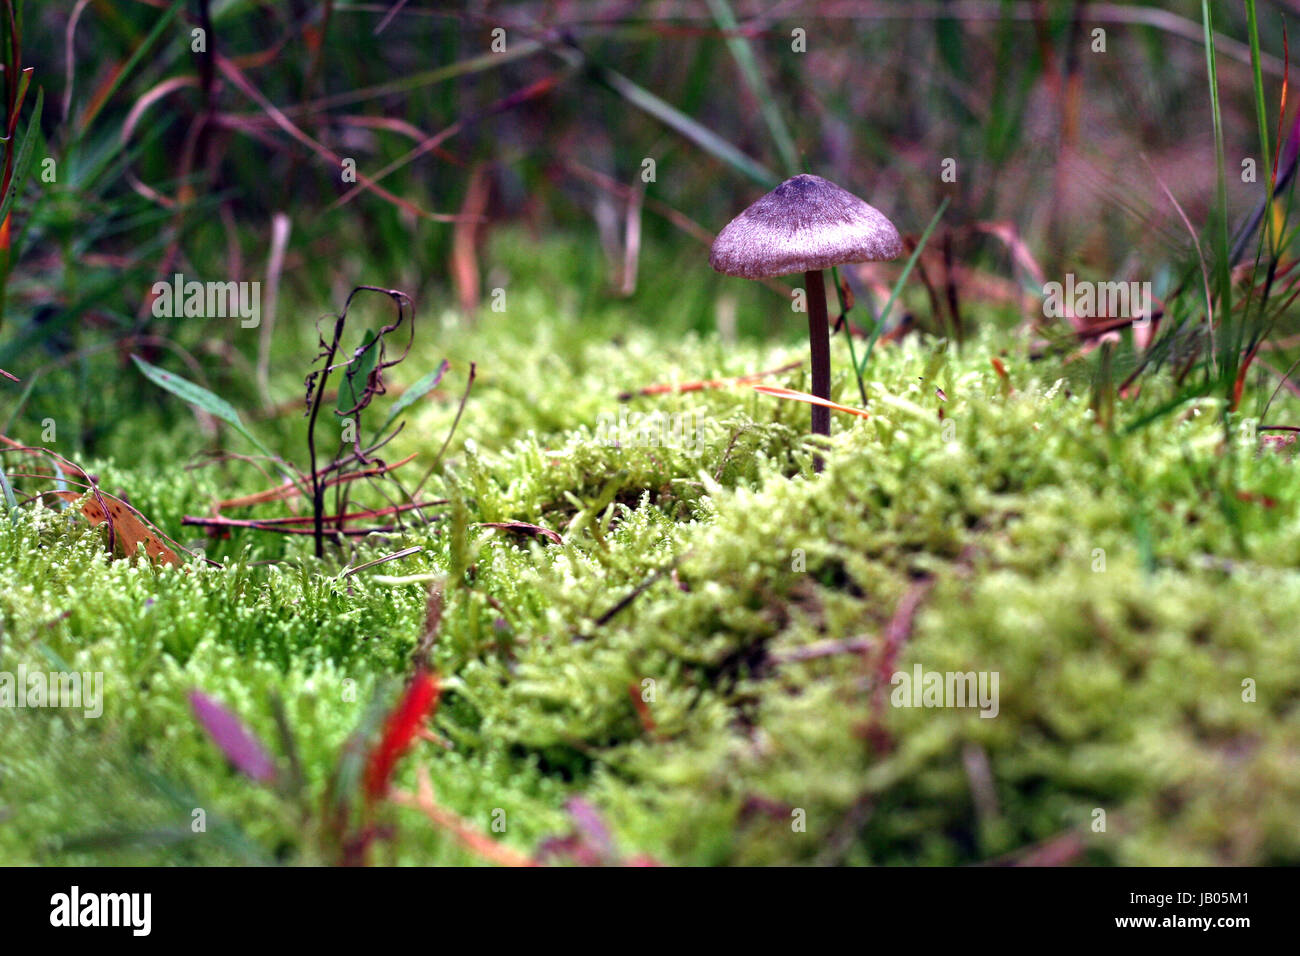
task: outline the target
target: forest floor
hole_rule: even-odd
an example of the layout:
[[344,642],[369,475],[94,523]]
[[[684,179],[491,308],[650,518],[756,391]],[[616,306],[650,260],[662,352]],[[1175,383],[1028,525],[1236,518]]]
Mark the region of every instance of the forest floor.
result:
[[[446,355],[452,366],[440,388],[413,406],[385,461],[416,455],[407,489],[436,459],[475,361],[478,374],[454,439],[426,489],[438,518],[313,558],[310,538],[243,529],[213,540],[181,520],[276,483],[239,459],[188,469],[214,446],[249,453],[235,432],[204,433],[182,403],[124,364],[137,407],[105,423],[95,458],[78,462],[167,533],[224,566],[159,567],[107,555],[102,530],[30,501],[0,525],[0,615],[4,671],[102,673],[102,715],[66,708],[0,707],[0,858],[8,863],[332,863],[366,843],[370,862],[417,864],[536,858],[565,862],[952,864],[997,861],[1227,865],[1300,861],[1300,491],[1289,446],[1225,428],[1212,398],[1134,428],[1106,428],[1057,360],[1036,361],[992,330],[945,351],[917,336],[876,348],[868,373],[868,419],[836,413],[825,473],[813,473],[807,406],[738,386],[619,398],[646,385],[737,376],[805,361],[765,382],[807,389],[805,345],[660,333],[611,312],[595,318],[526,290],[513,292],[509,318],[466,328],[421,310],[415,353],[389,379],[405,386]],[[366,804],[356,795],[360,759],[401,689],[423,635],[442,691],[430,729],[396,765],[394,788],[410,794],[427,768],[435,818],[390,799]],[[235,713],[277,762],[276,782],[261,785],[231,766],[194,714],[195,689]],[[248,425],[286,454],[303,444],[301,409]],[[842,333],[833,340],[836,400],[861,405]],[[1163,400],[1157,378],[1123,408],[1129,422]],[[971,675],[979,699],[953,706],[951,674]],[[40,445],[40,417],[25,416],[11,437]],[[292,515],[304,506],[285,501],[232,516]],[[368,561],[414,546],[419,553],[349,573]],[[276,377],[290,405],[297,368]],[[486,525],[525,521],[554,535]]]

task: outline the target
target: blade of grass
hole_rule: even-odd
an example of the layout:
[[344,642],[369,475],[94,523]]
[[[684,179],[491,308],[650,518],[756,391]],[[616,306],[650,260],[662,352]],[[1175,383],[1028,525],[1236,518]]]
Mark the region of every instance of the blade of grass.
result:
[[110,84],[94,101],[83,116],[72,141],[73,145],[77,144],[88,130],[102,108],[150,50],[158,39],[169,27],[172,21],[186,6],[185,0],[175,0],[168,10],[157,20],[149,34],[138,46],[127,62],[114,76]]
[[380,84],[340,93],[317,100],[283,109],[285,115],[312,114],[339,107],[409,92],[442,83],[446,81],[489,71],[530,56],[544,49],[545,44],[534,41],[523,41],[502,52],[490,52],[452,64]]
[[39,134],[39,127],[43,106],[44,91],[42,86],[38,91],[34,108],[25,134],[18,150],[12,179],[9,188],[0,202],[0,224],[6,220],[17,195],[26,183],[32,161],[35,141]]
[[1122,431],[1122,435],[1130,435],[1161,419],[1191,401],[1206,397],[1212,390],[1208,384],[1198,384],[1188,389],[1127,425]]
[[1237,364],[1244,330],[1244,321],[1234,322],[1231,305],[1231,285],[1228,214],[1223,131],[1217,76],[1217,65],[1212,17],[1208,0],[1202,0],[1202,15],[1215,144],[1216,174],[1216,226],[1214,238],[1216,257],[1216,284],[1220,304],[1219,313],[1225,332],[1221,368],[1215,370],[1220,376],[1220,384],[1226,382],[1229,390],[1235,381]]
[[574,45],[554,51],[568,62],[582,64],[594,81],[622,97],[630,104],[658,120],[710,154],[766,188],[774,187],[780,181],[773,172],[747,155],[717,134],[625,76],[594,61]]
[[[34,141],[41,135],[39,126],[43,104],[43,88],[40,88],[31,118],[11,170],[11,174],[5,194],[0,204],[0,253],[0,316],[4,313],[7,300],[7,290],[11,267],[18,257],[10,244],[12,232],[10,219],[11,209],[17,196],[26,184],[33,156]],[[6,159],[10,159],[13,141],[6,143]]]
[[[1254,0],[1246,1],[1252,65],[1252,80],[1261,148],[1263,168],[1270,170],[1263,229],[1252,270],[1242,317],[1243,325],[1248,321],[1254,301],[1256,278],[1265,248],[1270,252],[1270,277],[1276,265],[1281,227],[1277,221],[1277,207],[1273,194],[1276,183],[1276,160],[1270,158],[1270,149],[1267,114],[1262,79],[1256,7]],[[1270,282],[1266,282],[1259,303],[1261,316],[1266,309]],[[1234,395],[1238,395],[1244,381],[1240,372],[1234,385]],[[1285,109],[1286,83],[1284,74],[1280,115]],[[1210,354],[1214,354],[1214,343],[1211,337]]]
[[1260,60],[1260,50],[1255,0],[1246,0],[1246,6],[1251,54],[1253,87],[1261,147],[1262,168],[1273,170],[1274,177],[1276,172],[1271,156],[1266,107]]
[[867,404],[867,397],[864,383],[858,370],[859,366],[851,327],[848,318],[850,310],[847,306],[843,288],[837,267],[832,267],[832,280],[834,284],[841,318],[843,322],[849,350],[851,363],[854,369],[862,403]]
[[439,385],[450,365],[445,358],[435,370],[425,375],[410,387],[404,391],[394,403],[387,419],[376,434],[381,434],[389,428],[399,415],[403,411]]
[[177,396],[187,403],[200,409],[229,424],[258,450],[270,460],[305,493],[305,489],[297,475],[276,455],[265,446],[243,423],[234,407],[212,392],[192,382],[152,365],[134,354],[130,357],[143,374],[153,383]]
[[25,405],[39,377],[39,373],[35,373],[28,376],[27,380],[15,406],[11,411],[8,418],[0,429],[0,434],[7,434],[11,431],[13,424],[21,410]]
[[792,176],[800,171],[799,164],[794,142],[761,71],[751,45],[745,37],[739,35],[739,26],[728,0],[708,0],[709,7],[719,28],[727,33],[726,43],[752,93],[758,101],[764,120],[767,125],[787,173]]
[[924,231],[903,270],[894,284],[889,297],[869,340],[860,365],[856,370],[861,384],[861,378],[864,373],[877,340],[882,333],[893,305],[949,203],[949,197],[945,197]]
[[0,464],[0,488],[3,492],[4,497],[10,516],[11,523],[17,523],[17,503],[11,486],[4,471],[3,466]]

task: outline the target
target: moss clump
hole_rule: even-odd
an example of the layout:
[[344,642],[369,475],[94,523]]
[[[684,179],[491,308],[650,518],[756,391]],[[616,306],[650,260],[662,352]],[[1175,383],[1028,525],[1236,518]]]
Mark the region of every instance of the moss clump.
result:
[[[478,361],[482,376],[434,492],[452,499],[459,518],[359,545],[352,564],[418,543],[418,557],[344,578],[310,560],[303,542],[246,534],[207,545],[225,569],[158,570],[105,559],[96,533],[33,507],[0,526],[1,670],[60,664],[106,674],[104,715],[0,708],[0,858],[10,862],[314,862],[312,844],[294,807],[232,772],[189,714],[185,693],[196,686],[234,708],[275,749],[272,696],[283,699],[312,801],[324,793],[339,753],[371,699],[390,700],[424,626],[425,582],[393,583],[385,574],[446,578],[442,625],[433,656],[446,685],[434,728],[450,747],[425,744],[399,767],[399,786],[411,787],[417,761],[429,765],[440,802],[485,829],[503,811],[506,841],[525,852],[570,827],[564,802],[581,794],[606,816],[620,850],[680,863],[960,863],[993,859],[1070,832],[1081,838],[1085,862],[1232,864],[1300,862],[1300,639],[1291,625],[1300,610],[1300,496],[1288,458],[1227,439],[1211,403],[1121,437],[1099,431],[1083,399],[1013,356],[1010,396],[989,364],[990,341],[973,342],[942,368],[943,410],[925,376],[932,352],[909,343],[873,357],[870,420],[838,419],[826,473],[813,477],[805,407],[736,388],[632,399],[627,410],[691,424],[665,444],[619,423],[620,392],[653,382],[740,374],[798,358],[798,350],[682,338],[669,346],[648,332],[546,316],[547,304],[518,294],[515,305],[540,319],[443,337],[453,356]],[[183,422],[146,439],[131,429],[91,467],[168,531],[210,499],[259,489],[257,474],[181,471],[177,450],[200,447]],[[892,707],[890,673],[923,670],[998,674],[997,718],[969,709]],[[474,862],[454,840],[411,812],[385,809],[398,831],[378,857],[402,863]],[[432,459],[456,408],[454,396],[421,404],[392,453]],[[507,519],[540,523],[566,536],[562,546],[478,526]],[[922,578],[933,583],[912,617],[898,609]],[[852,402],[856,387],[841,373],[835,397]],[[191,832],[194,807],[208,812],[207,832]]]

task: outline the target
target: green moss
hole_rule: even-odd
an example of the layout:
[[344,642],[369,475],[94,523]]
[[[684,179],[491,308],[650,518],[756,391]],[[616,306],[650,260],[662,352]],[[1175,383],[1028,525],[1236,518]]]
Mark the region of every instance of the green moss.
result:
[[[428,764],[439,801],[484,829],[504,810],[506,842],[526,852],[571,826],[563,804],[580,794],[603,811],[621,851],[683,863],[961,863],[992,859],[1074,831],[1089,862],[1238,864],[1300,862],[1300,642],[1293,625],[1300,610],[1300,495],[1288,458],[1226,441],[1213,404],[1118,438],[1098,430],[1084,400],[1014,356],[1010,397],[989,365],[991,338],[970,344],[944,368],[944,419],[925,371],[932,349],[911,343],[876,353],[868,421],[838,416],[826,473],[812,475],[806,408],[740,387],[630,399],[628,411],[688,416],[690,445],[606,444],[622,392],[655,382],[741,374],[798,359],[802,348],[660,335],[625,324],[619,312],[568,319],[540,291],[512,293],[510,318],[465,333],[422,316],[435,330],[412,363],[454,357],[446,394],[418,404],[388,455],[432,461],[451,422],[468,359],[480,372],[466,415],[428,494],[459,500],[464,528],[450,520],[367,542],[318,566],[306,541],[244,532],[202,545],[227,567],[156,570],[105,558],[99,533],[35,506],[0,524],[1,667],[66,665],[106,674],[105,713],[0,709],[0,858],[12,862],[316,862],[318,852],[296,804],[237,775],[195,723],[185,695],[196,687],[229,705],[278,753],[271,697],[283,699],[313,807],[320,806],[339,754],[372,700],[391,701],[424,625],[425,582],[393,583],[390,575],[448,576],[435,661],[446,685],[434,727],[450,748],[422,742],[399,767],[398,785],[411,788],[417,763]],[[90,468],[172,534],[214,499],[258,490],[267,480],[234,462],[196,473],[177,465],[209,443],[180,415],[171,424],[125,421]],[[934,578],[892,667],[999,674],[998,712],[891,706],[883,636],[919,576]],[[377,848],[376,859],[404,863],[476,862],[448,836],[411,811],[385,808],[397,836]],[[513,519],[543,524],[566,536],[563,546],[477,525]],[[338,570],[415,543],[420,555],[339,579]],[[863,635],[867,651],[798,659],[800,648]],[[843,342],[836,342],[837,397],[856,401]],[[299,421],[263,426],[297,448]],[[207,833],[190,831],[195,806],[209,813]],[[1256,681],[1258,700],[1243,702],[1244,679]],[[1096,810],[1106,811],[1106,832],[1092,831]],[[798,371],[774,381],[804,386]]]

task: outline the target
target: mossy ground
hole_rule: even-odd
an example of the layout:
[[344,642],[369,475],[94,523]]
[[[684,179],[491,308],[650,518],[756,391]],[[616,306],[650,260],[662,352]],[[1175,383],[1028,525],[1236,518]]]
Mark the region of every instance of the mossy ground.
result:
[[[446,519],[315,563],[308,541],[246,531],[205,546],[226,568],[158,569],[107,558],[98,532],[29,505],[0,526],[2,666],[104,672],[107,687],[101,719],[53,709],[0,711],[0,860],[10,863],[322,862],[296,805],[234,772],[192,717],[186,694],[196,687],[230,706],[277,752],[272,695],[282,698],[315,808],[343,747],[373,702],[392,704],[424,626],[427,582],[393,583],[393,576],[445,577],[445,604],[434,659],[445,686],[434,729],[449,745],[421,742],[398,768],[397,786],[413,789],[417,764],[428,765],[439,802],[484,829],[504,810],[504,841],[524,852],[572,828],[565,801],[580,794],[604,814],[620,851],[685,864],[952,864],[993,860],[1071,834],[1081,863],[1300,863],[1300,494],[1290,457],[1229,429],[1210,400],[1128,434],[1105,430],[1056,362],[1030,362],[1020,341],[992,329],[937,364],[932,339],[880,347],[871,361],[869,421],[838,415],[825,474],[812,474],[807,407],[739,387],[631,399],[628,410],[687,415],[696,447],[601,443],[600,416],[618,416],[620,392],[656,382],[745,374],[805,357],[797,338],[731,343],[629,322],[619,309],[592,310],[518,288],[504,317],[487,312],[472,330],[423,306],[415,356],[392,376],[406,385],[445,354],[454,362],[443,392],[415,407],[388,460],[418,451],[419,474],[442,445],[471,359],[480,375],[433,495],[451,498]],[[105,424],[102,456],[81,463],[183,543],[182,514],[204,514],[212,500],[258,490],[269,482],[239,461],[191,471],[183,465],[212,444],[175,400],[139,380],[137,409]],[[996,671],[1001,695],[996,719],[969,709],[893,708],[881,672]],[[372,859],[406,864],[479,862],[449,835],[410,810],[386,806],[380,817],[397,828]],[[538,523],[565,535],[563,546],[476,525],[507,519]],[[299,418],[254,425],[288,453],[303,443]],[[413,545],[420,555],[339,579],[340,568]],[[857,404],[844,341],[834,341],[837,398]],[[867,650],[801,658],[798,650],[861,636]],[[287,398],[312,351],[306,324],[301,358],[277,372]],[[1122,411],[1133,418],[1162,399],[1158,377]],[[926,579],[910,629],[890,622]],[[36,444],[41,412],[30,412],[13,434]],[[647,725],[633,699],[654,681]],[[909,630],[890,664],[885,634]],[[1010,394],[989,361],[998,354],[1010,371]],[[193,808],[207,811],[207,833],[191,832]],[[772,381],[806,388],[799,372]]]

